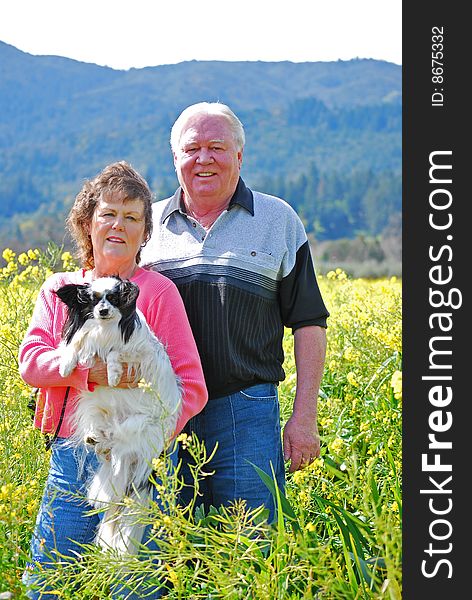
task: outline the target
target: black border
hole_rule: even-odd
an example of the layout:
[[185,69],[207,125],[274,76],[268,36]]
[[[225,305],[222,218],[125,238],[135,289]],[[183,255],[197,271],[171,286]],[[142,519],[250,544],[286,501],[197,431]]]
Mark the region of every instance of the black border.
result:
[[[467,368],[472,375],[472,353],[468,344],[472,328],[466,317],[470,256],[469,209],[472,199],[465,182],[472,168],[468,166],[468,131],[472,131],[470,114],[465,109],[470,87],[469,42],[471,36],[464,6],[458,2],[438,2],[434,0],[427,3],[403,2],[403,331],[403,409],[404,413],[403,448],[404,477],[403,485],[403,598],[408,599],[472,598],[471,585],[467,576],[471,532],[472,496],[469,487],[472,440],[470,409],[472,385],[466,378]],[[436,408],[431,405],[428,394],[433,383],[421,379],[429,373],[430,341],[435,333],[430,329],[429,318],[434,311],[428,299],[431,283],[430,270],[435,264],[428,255],[430,246],[436,249],[450,244],[452,254],[445,250],[440,261],[445,269],[452,267],[452,281],[442,289],[455,287],[462,292],[462,307],[450,310],[453,322],[450,345],[451,383],[453,399],[445,411],[450,411],[453,419],[451,428],[436,437],[452,441],[452,448],[441,452],[441,462],[452,464],[451,473],[426,473],[421,466],[422,454],[428,452],[429,416]],[[451,150],[452,154],[443,161],[451,163],[452,183],[446,186],[452,195],[453,201],[449,210],[453,221],[447,232],[436,230],[429,225],[430,197],[434,185],[429,182],[430,152]],[[432,81],[432,27],[443,27],[444,79],[440,84]],[[428,503],[431,497],[437,508],[448,506],[447,497],[452,499],[452,509],[444,517],[452,527],[435,525],[432,530],[439,535],[451,534],[444,542],[431,539],[430,530],[433,521],[442,517],[431,513]],[[452,481],[443,487],[450,489],[450,494],[421,494],[419,490],[435,488],[428,479],[435,476],[439,483],[452,474]],[[434,91],[444,93],[443,106],[431,104]],[[430,556],[424,552],[431,543],[442,552]],[[421,572],[422,560],[427,560],[426,570],[436,575],[427,578]],[[448,560],[450,564],[437,565],[440,559]]]

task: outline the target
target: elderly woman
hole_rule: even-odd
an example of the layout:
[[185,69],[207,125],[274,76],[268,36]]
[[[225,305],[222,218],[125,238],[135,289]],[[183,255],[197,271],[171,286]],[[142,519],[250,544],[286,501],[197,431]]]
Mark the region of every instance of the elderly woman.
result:
[[[65,379],[59,373],[61,331],[66,318],[66,307],[53,292],[66,283],[84,284],[102,276],[117,275],[138,285],[140,290],[137,305],[153,331],[166,347],[173,368],[181,383],[183,391],[182,408],[175,434],[179,433],[190,418],[199,412],[208,399],[200,360],[181,297],[175,285],[161,274],[145,270],[138,266],[141,250],[150,237],[152,228],[152,195],[145,180],[126,162],[118,162],[108,166],[92,180],[85,183],[76,198],[69,215],[67,225],[75,241],[83,268],[75,272],[57,273],[48,278],[40,290],[30,325],[18,352],[21,377],[30,385],[41,388],[35,415],[35,427],[53,436],[49,474],[32,541],[32,563],[26,570],[23,578],[29,589],[29,598],[56,598],[55,594],[40,595],[32,585],[38,578],[37,563],[47,566],[57,551],[61,557],[76,555],[80,550],[80,545],[93,542],[99,518],[96,514],[88,514],[91,507],[82,499],[86,482],[98,465],[95,453],[84,450],[80,461],[66,440],[72,434],[70,418],[76,405],[78,391],[92,389],[94,385],[108,385],[105,364],[100,362],[90,368],[80,365]],[[134,385],[125,368],[119,387]]]

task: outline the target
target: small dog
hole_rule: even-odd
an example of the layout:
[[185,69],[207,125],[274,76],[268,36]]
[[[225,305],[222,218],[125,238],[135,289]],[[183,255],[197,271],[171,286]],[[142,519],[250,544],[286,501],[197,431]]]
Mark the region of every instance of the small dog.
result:
[[[148,502],[151,492],[149,477],[152,471],[152,459],[161,453],[173,432],[179,415],[181,403],[181,388],[164,347],[148,326],[144,316],[135,306],[140,287],[131,282],[115,276],[98,278],[89,284],[66,284],[55,292],[68,308],[68,316],[62,332],[60,374],[66,378],[79,363],[90,368],[97,357],[106,363],[109,386],[96,386],[93,391],[80,392],[72,424],[75,429],[70,442],[76,445],[83,443],[93,448],[101,460],[99,469],[89,483],[87,490],[88,499],[95,508],[106,508],[97,533],[97,543],[104,548],[133,553],[141,540],[143,528],[133,520],[123,500],[128,496],[133,497],[143,504]],[[144,380],[144,384],[134,388],[117,388],[123,372],[123,362],[128,364],[129,373],[135,371],[136,381]]]

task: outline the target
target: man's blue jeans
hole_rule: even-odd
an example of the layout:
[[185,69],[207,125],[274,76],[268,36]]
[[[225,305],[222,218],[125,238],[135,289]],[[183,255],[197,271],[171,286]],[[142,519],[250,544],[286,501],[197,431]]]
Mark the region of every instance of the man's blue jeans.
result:
[[[53,559],[57,551],[60,561],[65,557],[76,557],[83,552],[79,544],[93,544],[100,516],[87,514],[92,508],[84,498],[86,491],[86,483],[90,475],[94,473],[98,465],[98,460],[94,452],[79,449],[75,450],[67,445],[67,440],[59,438],[52,446],[50,466],[43,498],[38,515],[31,545],[31,554],[32,562],[24,572],[23,581],[29,587],[40,578],[35,563],[41,563],[46,568],[54,568]],[[52,600],[57,598],[57,592],[49,594],[29,589],[27,593],[30,599]],[[130,594],[121,587],[120,592],[129,600],[142,597],[140,595]],[[156,589],[155,595],[145,596],[152,599],[161,597],[161,591]],[[143,544],[147,540],[150,527],[144,534]],[[118,591],[112,597],[122,597]]]
[[[255,508],[263,504],[270,510],[269,522],[273,520],[275,513],[273,497],[249,461],[253,463],[272,477],[271,462],[274,469],[279,489],[283,492],[285,487],[285,476],[281,435],[280,414],[277,387],[270,382],[253,386],[227,396],[210,400],[201,412],[190,420],[184,430],[189,436],[193,431],[205,445],[207,452],[211,453],[218,442],[218,449],[208,468],[215,473],[200,482],[200,489],[204,497],[197,499],[197,504],[203,503],[205,507],[227,505],[236,499],[245,499],[249,508]],[[182,461],[181,473],[186,484],[191,485],[193,481],[188,465],[192,460],[187,451],[179,447],[179,457]],[[191,487],[184,487],[181,494],[181,503],[188,504],[193,495]]]

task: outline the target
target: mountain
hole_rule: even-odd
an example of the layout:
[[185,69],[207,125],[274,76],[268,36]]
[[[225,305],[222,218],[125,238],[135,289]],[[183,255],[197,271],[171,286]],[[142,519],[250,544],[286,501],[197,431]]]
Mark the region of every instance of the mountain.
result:
[[0,41],[0,232],[4,246],[44,245],[49,238],[62,242],[64,217],[84,179],[91,177],[112,160],[127,160],[147,178],[157,198],[171,193],[177,185],[168,141],[171,124],[186,105],[203,100],[227,102],[244,123],[247,138],[242,174],[249,185],[286,198],[300,212],[308,229],[322,239],[380,234],[401,208],[401,66],[371,59],[329,62],[259,62],[190,61],[177,64],[122,71],[55,56],[33,56]]

